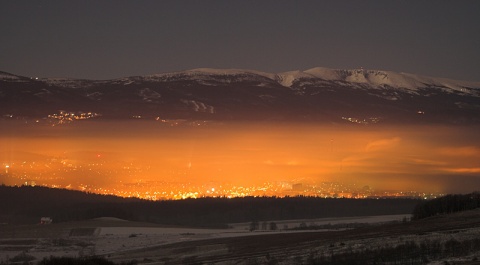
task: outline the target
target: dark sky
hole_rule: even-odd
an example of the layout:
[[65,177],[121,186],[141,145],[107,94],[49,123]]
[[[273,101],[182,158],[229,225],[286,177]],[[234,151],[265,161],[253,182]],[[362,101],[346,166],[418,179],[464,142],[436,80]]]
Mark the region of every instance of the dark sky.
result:
[[202,67],[219,68],[242,68],[273,72],[304,70],[318,66],[345,69],[360,68],[387,70],[463,80],[480,81],[480,0],[450,1],[433,0],[427,1],[357,1],[305,1],[261,0],[215,1],[208,0],[190,1],[141,1],[110,1],[86,0],[78,1],[48,1],[0,0],[0,70],[26,76],[103,79],[168,72]]

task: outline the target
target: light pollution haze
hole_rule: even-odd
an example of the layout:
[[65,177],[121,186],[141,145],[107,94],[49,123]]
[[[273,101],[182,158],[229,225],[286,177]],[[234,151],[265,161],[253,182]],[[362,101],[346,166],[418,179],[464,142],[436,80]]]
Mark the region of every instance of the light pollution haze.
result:
[[478,128],[455,126],[377,126],[319,125],[292,123],[246,123],[234,122],[195,127],[166,127],[154,122],[131,122],[93,121],[54,127],[40,126],[36,128],[6,122],[2,123],[0,160],[10,175],[28,172],[24,179],[15,179],[15,183],[2,172],[2,182],[9,184],[21,184],[26,181],[79,189],[79,185],[109,189],[135,189],[135,185],[150,182],[181,183],[185,186],[204,183],[218,186],[224,183],[245,187],[270,182],[317,184],[324,182],[333,182],[353,184],[384,190],[438,192],[446,193],[459,192],[470,192],[480,185],[480,140],[476,135]]

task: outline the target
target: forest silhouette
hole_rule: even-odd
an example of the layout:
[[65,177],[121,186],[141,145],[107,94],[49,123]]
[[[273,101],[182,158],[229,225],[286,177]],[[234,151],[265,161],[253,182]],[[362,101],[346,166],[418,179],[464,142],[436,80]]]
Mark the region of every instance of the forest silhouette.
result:
[[184,226],[207,227],[226,227],[228,223],[260,221],[283,220],[334,217],[384,215],[395,214],[410,214],[420,199],[397,199],[393,198],[377,199],[320,198],[303,196],[289,197],[271,197],[208,198],[156,201],[145,200],[134,198],[124,198],[108,195],[102,195],[71,190],[24,186],[20,187],[0,186],[0,223],[19,224],[38,223],[41,217],[51,217],[54,223],[90,219],[109,216],[127,220]]

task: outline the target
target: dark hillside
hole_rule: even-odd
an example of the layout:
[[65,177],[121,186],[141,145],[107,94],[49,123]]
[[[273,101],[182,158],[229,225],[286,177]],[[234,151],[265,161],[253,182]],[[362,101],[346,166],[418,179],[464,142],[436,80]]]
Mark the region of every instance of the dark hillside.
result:
[[[121,204],[127,202],[140,201],[137,199],[126,199],[114,196],[109,196],[70,190],[27,186],[18,187],[0,186],[0,223],[32,223],[39,222],[40,217],[45,216],[54,217],[56,221],[80,220],[85,219],[85,215],[90,209],[98,207],[106,210],[105,215],[112,214],[124,216],[120,212],[116,213],[111,212]],[[89,207],[93,205],[97,205],[94,207]]]
[[468,194],[451,194],[438,198],[420,203],[415,207],[413,214],[413,219],[421,219],[432,216],[443,214],[447,214],[469,210],[480,208],[480,193],[476,192]]
[[39,187],[16,187],[0,186],[0,223],[37,223],[42,216],[48,216],[53,218],[54,222],[81,220],[107,216],[130,220],[166,224],[211,227],[222,227],[229,223],[241,222],[336,217],[400,214],[412,213],[414,206],[420,201],[413,199],[330,199],[311,197],[288,197],[284,198],[266,197],[250,197],[229,199],[225,198],[213,198],[191,199],[172,201],[151,201],[136,199],[127,199],[118,197],[84,193],[77,191],[54,189]]

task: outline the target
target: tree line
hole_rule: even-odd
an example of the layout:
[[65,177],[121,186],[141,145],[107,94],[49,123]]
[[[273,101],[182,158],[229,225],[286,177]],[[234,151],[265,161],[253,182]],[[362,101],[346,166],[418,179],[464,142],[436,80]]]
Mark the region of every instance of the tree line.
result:
[[413,213],[412,219],[421,219],[441,214],[446,214],[463,211],[475,209],[480,207],[480,192],[474,192],[467,194],[451,194],[441,197],[426,201],[421,202],[415,206]]
[[137,199],[128,199],[69,190],[55,189],[43,187],[18,187],[0,186],[0,223],[37,223],[42,216],[52,217],[54,223],[60,222],[91,219],[101,217],[114,217],[128,220],[175,225],[184,225],[202,227],[225,227],[229,223],[258,221],[263,222],[273,220],[303,219],[331,217],[364,216],[411,213],[419,200],[415,199],[358,199],[305,197],[303,196],[278,198],[280,197],[209,198],[160,201],[153,201]]

